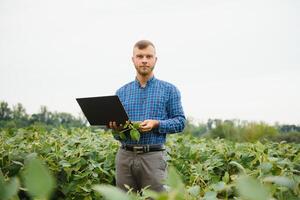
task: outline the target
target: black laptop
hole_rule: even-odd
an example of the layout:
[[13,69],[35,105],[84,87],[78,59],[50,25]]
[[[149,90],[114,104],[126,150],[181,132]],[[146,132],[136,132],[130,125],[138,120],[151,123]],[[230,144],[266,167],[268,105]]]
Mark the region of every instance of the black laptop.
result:
[[114,95],[110,96],[89,97],[83,98],[76,98],[77,101],[80,106],[90,125],[108,125],[109,121],[114,121],[118,124],[123,124],[123,126],[128,119],[129,119],[127,114],[120,100],[117,95]]

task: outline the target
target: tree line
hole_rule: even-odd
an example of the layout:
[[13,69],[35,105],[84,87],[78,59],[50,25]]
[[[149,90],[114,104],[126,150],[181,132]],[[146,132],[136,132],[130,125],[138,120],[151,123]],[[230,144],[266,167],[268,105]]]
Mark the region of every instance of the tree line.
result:
[[74,117],[72,114],[64,112],[50,112],[46,106],[41,106],[38,112],[30,115],[26,111],[23,105],[19,103],[10,107],[6,101],[0,101],[0,128],[17,128],[29,126],[35,124],[42,124],[56,127],[60,126],[67,127],[79,127],[86,126],[87,123],[85,119],[82,115],[78,117]]
[[[272,126],[263,122],[254,122],[242,121],[238,119],[230,120],[210,119],[205,123],[192,123],[192,119],[188,119],[184,131],[185,134],[190,134],[197,137],[202,137],[223,138],[238,142],[253,142],[258,140],[269,139],[277,141],[283,141],[300,143],[300,126],[292,124],[282,124],[284,125],[277,124]],[[10,107],[7,102],[0,101],[0,128],[18,128],[27,127],[33,125],[41,125],[50,129],[53,127],[57,127],[62,126],[67,128],[74,127],[86,127],[88,124],[86,119],[82,113],[79,117],[74,117],[72,114],[64,112],[50,112],[46,106],[41,106],[39,112],[29,115],[23,105],[19,103]],[[93,127],[90,129],[105,128],[105,127]]]
[[251,142],[267,140],[271,140],[279,142],[283,141],[296,143],[300,143],[300,126],[292,124],[280,124],[270,125],[264,122],[255,122],[243,121],[238,119],[230,120],[212,119],[208,119],[207,123],[199,123],[197,124],[191,123],[191,120],[187,120],[186,126],[184,132],[199,137],[222,138],[237,142]]

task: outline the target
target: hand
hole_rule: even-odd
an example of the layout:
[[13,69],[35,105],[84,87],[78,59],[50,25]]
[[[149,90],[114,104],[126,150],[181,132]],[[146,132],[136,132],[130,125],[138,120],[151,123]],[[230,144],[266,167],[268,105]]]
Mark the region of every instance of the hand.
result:
[[158,127],[159,125],[159,121],[157,120],[143,120],[145,121],[141,122],[139,129],[142,132],[147,132],[152,130],[153,129]]
[[107,126],[107,128],[114,129],[112,130],[118,131],[122,130],[124,128],[122,124],[117,125],[115,121],[112,122],[111,120]]

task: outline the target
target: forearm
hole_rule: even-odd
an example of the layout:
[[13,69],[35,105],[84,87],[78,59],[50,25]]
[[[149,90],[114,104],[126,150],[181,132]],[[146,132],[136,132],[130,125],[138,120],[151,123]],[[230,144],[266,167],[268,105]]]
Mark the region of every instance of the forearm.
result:
[[165,120],[159,120],[159,125],[158,129],[159,133],[175,133],[182,132],[185,126],[185,121],[186,121],[184,116],[180,116]]

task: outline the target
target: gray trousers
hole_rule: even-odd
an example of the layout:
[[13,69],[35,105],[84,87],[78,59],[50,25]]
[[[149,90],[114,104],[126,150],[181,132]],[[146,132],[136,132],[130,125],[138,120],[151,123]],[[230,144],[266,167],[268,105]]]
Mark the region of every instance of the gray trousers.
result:
[[117,187],[125,191],[129,190],[124,186],[127,185],[134,190],[133,191],[137,192],[149,185],[149,189],[159,192],[165,191],[163,180],[164,181],[166,177],[167,168],[166,151],[162,151],[150,152],[141,154],[137,154],[134,152],[124,150],[120,148],[116,156],[116,183]]

